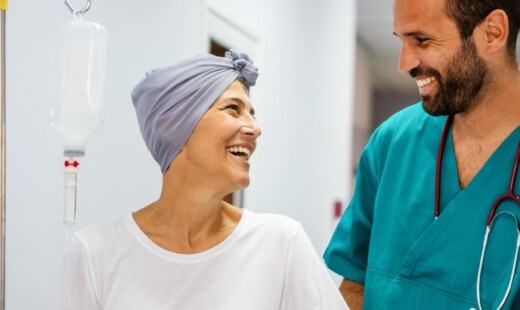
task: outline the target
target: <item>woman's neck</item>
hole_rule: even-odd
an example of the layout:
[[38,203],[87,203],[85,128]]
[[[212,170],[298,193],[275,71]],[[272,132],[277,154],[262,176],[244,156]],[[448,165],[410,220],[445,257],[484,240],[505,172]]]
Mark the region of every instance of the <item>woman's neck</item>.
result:
[[241,210],[222,201],[223,195],[204,193],[200,189],[188,188],[179,185],[175,186],[165,182],[161,196],[158,200],[146,207],[134,213],[134,218],[136,222],[147,236],[158,245],[168,250],[179,253],[197,253],[208,249],[223,241],[237,226],[242,214]]

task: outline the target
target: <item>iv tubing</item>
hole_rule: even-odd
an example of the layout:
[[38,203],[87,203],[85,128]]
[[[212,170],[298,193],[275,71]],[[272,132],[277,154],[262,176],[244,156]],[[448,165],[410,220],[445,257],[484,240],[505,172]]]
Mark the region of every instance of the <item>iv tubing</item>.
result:
[[64,210],[64,218],[63,222],[66,224],[71,225],[75,223],[76,203],[77,175],[77,172],[79,163],[71,156],[65,161],[64,178],[64,191],[65,195],[64,197],[65,201]]
[[7,5],[7,0],[0,0],[0,144],[0,177],[1,181],[0,192],[0,310],[5,310],[5,237],[6,185],[6,134],[5,97],[5,33],[5,24]]

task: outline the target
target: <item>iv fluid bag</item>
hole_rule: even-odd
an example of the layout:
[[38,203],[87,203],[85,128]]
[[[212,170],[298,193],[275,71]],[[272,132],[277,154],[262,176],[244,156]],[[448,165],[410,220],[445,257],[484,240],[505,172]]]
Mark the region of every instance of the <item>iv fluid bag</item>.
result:
[[79,17],[75,17],[75,20],[61,25],[51,53],[51,71],[52,93],[51,120],[53,128],[65,137],[67,141],[80,141],[93,132],[101,125],[104,114],[104,99],[106,56],[108,35],[104,27],[98,24],[84,21]]

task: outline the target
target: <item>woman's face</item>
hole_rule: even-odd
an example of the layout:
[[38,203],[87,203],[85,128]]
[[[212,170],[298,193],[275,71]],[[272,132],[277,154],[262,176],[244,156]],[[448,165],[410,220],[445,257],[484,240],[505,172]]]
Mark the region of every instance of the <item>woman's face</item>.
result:
[[251,104],[248,93],[242,83],[238,81],[234,81],[215,102],[202,117],[179,155],[183,157],[183,165],[187,165],[190,176],[195,176],[206,185],[220,187],[225,192],[232,192],[239,189],[249,186],[249,160],[256,147],[256,139],[260,136],[261,132],[254,116],[254,110]]

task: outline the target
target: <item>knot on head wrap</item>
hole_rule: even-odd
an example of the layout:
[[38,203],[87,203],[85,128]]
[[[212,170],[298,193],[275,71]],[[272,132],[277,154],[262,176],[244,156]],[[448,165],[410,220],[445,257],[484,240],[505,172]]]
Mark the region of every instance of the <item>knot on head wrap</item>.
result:
[[208,54],[202,54],[179,62],[171,66],[157,69],[147,74],[145,78],[136,85],[131,94],[142,136],[148,149],[161,168],[162,173],[166,172],[171,162],[178,154],[186,142],[202,116],[237,77],[242,79],[248,88],[255,85],[259,71],[247,54],[234,50],[227,51],[224,58]]
[[245,83],[248,88],[255,85],[258,74],[258,68],[253,65],[253,61],[250,59],[248,55],[232,49],[232,50],[226,52],[225,57],[231,59],[234,65],[236,70],[238,70],[243,78]]

